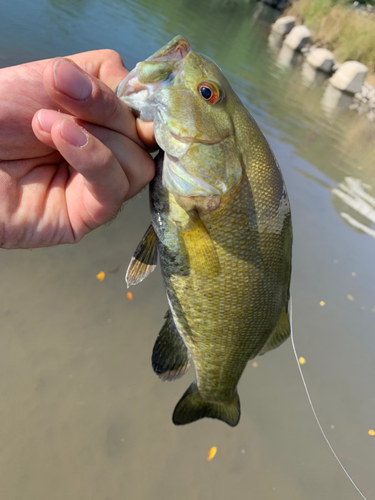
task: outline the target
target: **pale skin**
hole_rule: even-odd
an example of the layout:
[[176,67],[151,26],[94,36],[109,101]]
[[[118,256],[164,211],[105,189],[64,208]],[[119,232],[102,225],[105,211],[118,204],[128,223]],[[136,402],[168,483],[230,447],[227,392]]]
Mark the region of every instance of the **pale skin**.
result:
[[0,248],[36,248],[78,242],[89,232],[112,219],[124,203],[147,185],[154,175],[154,163],[146,148],[155,146],[152,124],[138,120],[113,93],[116,86],[128,73],[117,53],[110,50],[98,50],[55,59],[33,62],[0,70]]

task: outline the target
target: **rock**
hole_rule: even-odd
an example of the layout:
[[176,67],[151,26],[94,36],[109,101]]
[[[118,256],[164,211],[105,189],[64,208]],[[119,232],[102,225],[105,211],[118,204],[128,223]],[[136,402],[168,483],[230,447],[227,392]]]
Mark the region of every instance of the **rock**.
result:
[[322,85],[328,77],[328,75],[314,67],[305,61],[302,65],[301,70],[302,83],[306,86],[312,88],[318,85]]
[[285,35],[287,34],[294,28],[296,19],[294,16],[286,16],[278,19],[276,21],[272,26],[272,31],[273,31],[281,35]]
[[281,68],[290,68],[294,67],[297,63],[299,59],[303,57],[301,54],[295,51],[288,46],[284,42],[280,51],[279,54],[277,61],[277,66]]
[[318,47],[315,45],[308,45],[306,46],[301,48],[300,51],[305,57],[312,51],[316,49]]
[[353,97],[348,94],[341,91],[334,87],[330,84],[328,84],[321,100],[321,107],[325,113],[328,117],[332,117],[339,114],[343,111],[349,108],[352,103],[353,105]]
[[287,36],[285,40],[285,44],[289,47],[294,50],[300,50],[310,42],[311,38],[311,32],[307,27],[303,25],[298,25],[300,26],[295,26]]
[[287,4],[287,0],[263,0],[264,3],[281,10],[283,10],[286,8]]
[[369,92],[368,97],[368,98],[370,102],[375,104],[375,89],[373,89]]
[[335,87],[340,90],[354,94],[361,91],[365,78],[367,74],[368,70],[367,66],[357,61],[348,61],[343,63],[331,78],[330,83]]
[[322,48],[317,48],[309,53],[306,60],[309,64],[315,68],[327,73],[331,73],[334,63],[334,56],[332,52],[326,49]]
[[268,38],[268,42],[269,46],[273,49],[279,50],[282,47],[283,43],[283,36],[275,31],[271,31]]

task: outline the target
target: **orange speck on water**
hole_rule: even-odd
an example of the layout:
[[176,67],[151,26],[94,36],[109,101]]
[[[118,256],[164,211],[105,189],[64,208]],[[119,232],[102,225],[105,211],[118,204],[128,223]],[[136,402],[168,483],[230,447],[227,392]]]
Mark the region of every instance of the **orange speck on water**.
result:
[[319,304],[321,306],[325,306],[325,302],[324,301],[320,301]]
[[370,435],[371,436],[375,436],[375,430],[371,429],[368,431],[369,436]]
[[105,278],[105,273],[102,271],[100,272],[96,275],[96,277],[99,281],[103,281]]
[[217,452],[217,446],[216,448],[215,446],[210,449],[207,457],[207,461],[211,461],[215,456]]
[[254,368],[258,367],[258,364],[255,360],[252,364],[252,365]]
[[131,292],[127,292],[127,293],[126,295],[128,300],[132,301],[133,299],[133,294]]

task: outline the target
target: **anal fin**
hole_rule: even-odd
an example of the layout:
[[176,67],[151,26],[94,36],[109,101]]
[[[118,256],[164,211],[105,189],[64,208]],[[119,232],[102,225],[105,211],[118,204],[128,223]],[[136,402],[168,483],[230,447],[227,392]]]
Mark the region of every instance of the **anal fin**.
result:
[[157,263],[157,236],[151,224],[150,225],[134,253],[127,270],[125,278],[128,287],[139,283],[145,279],[155,268]]
[[152,356],[152,368],[161,380],[166,381],[174,380],[184,375],[188,368],[190,363],[190,354],[174,323],[170,309],[165,316],[165,321],[159,333],[154,346]]

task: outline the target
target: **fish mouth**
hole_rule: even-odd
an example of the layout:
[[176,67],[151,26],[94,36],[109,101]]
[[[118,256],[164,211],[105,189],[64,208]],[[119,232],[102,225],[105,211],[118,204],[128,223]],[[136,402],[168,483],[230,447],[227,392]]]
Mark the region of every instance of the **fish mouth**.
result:
[[214,139],[207,139],[199,138],[191,136],[179,136],[171,131],[166,124],[165,124],[168,131],[174,139],[184,143],[196,143],[196,142],[204,144],[217,144],[221,142],[230,136],[227,136],[222,138]]
[[[136,66],[118,86],[115,92],[119,97],[128,97],[134,94],[139,94],[143,92],[145,100],[152,94],[170,81],[176,71],[181,67],[182,61],[192,50],[187,40],[181,36],[177,36],[170,42],[144,61],[137,64]],[[142,68],[149,68],[144,75],[142,72]],[[164,68],[163,72],[160,68]],[[152,81],[154,77],[156,81]]]

